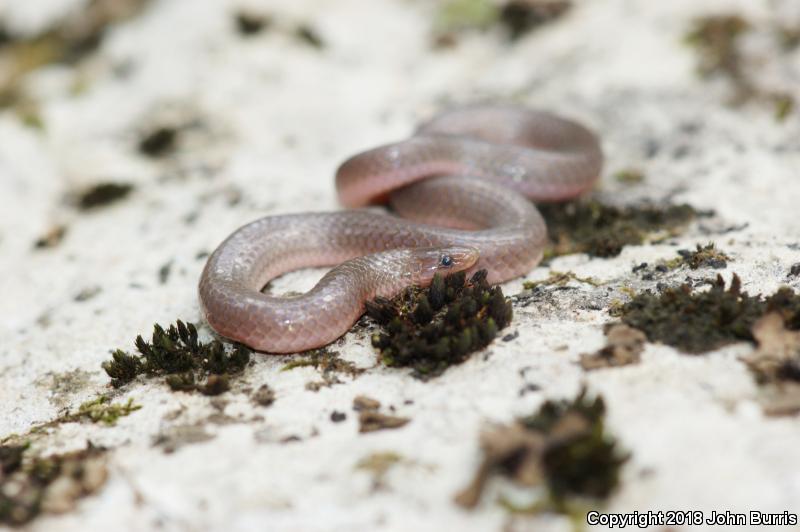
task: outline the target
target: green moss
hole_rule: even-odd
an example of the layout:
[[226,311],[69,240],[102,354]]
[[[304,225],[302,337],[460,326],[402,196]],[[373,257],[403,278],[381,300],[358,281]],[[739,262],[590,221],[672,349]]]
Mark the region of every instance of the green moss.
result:
[[462,363],[472,353],[487,346],[495,337],[498,331],[506,327],[512,319],[512,307],[499,287],[490,287],[486,282],[486,270],[480,270],[467,283],[464,271],[445,277],[437,275],[427,289],[410,288],[393,299],[377,298],[367,304],[367,314],[381,326],[382,331],[372,336],[372,344],[379,350],[381,362],[390,367],[413,367],[413,376],[424,379],[438,376],[452,365]]
[[677,234],[699,214],[690,205],[644,206],[616,207],[603,204],[595,200],[579,200],[565,203],[539,205],[540,210],[547,221],[548,231],[552,244],[544,253],[547,259],[562,255],[574,253],[586,253],[592,256],[603,257],[617,256],[625,245],[640,245],[657,232],[666,232],[670,234]]
[[120,417],[124,417],[137,410],[142,409],[141,405],[135,405],[131,397],[125,404],[115,404],[111,402],[111,398],[106,395],[101,395],[94,399],[83,403],[79,407],[77,412],[68,415],[63,418],[63,421],[73,421],[86,420],[96,423],[102,423],[110,426],[115,425],[117,421]]
[[782,93],[774,95],[775,105],[775,119],[780,122],[784,121],[792,112],[795,106],[795,100],[793,96],[789,94]]
[[111,384],[116,387],[126,384],[141,374],[153,377],[166,376],[165,381],[175,391],[191,391],[196,390],[209,395],[221,393],[228,388],[228,375],[241,373],[249,362],[251,351],[238,343],[231,349],[226,349],[222,342],[216,340],[206,343],[199,342],[197,328],[191,323],[185,323],[179,320],[165,329],[156,323],[150,342],[145,341],[141,335],[136,337],[135,346],[140,355],[132,355],[120,350],[112,351],[112,360],[104,362],[102,366],[111,379]]
[[105,182],[94,185],[79,193],[76,198],[76,204],[79,209],[84,210],[89,210],[108,205],[119,201],[127,197],[133,191],[133,186],[126,183]]
[[497,6],[489,0],[447,0],[441,3],[436,15],[434,23],[436,32],[441,34],[471,29],[485,29],[492,25],[499,17],[499,12]]
[[89,445],[86,449],[68,453],[46,456],[29,456],[31,452],[27,446],[2,445],[0,449],[0,462],[2,462],[2,475],[0,475],[0,524],[18,526],[26,524],[42,513],[62,513],[74,507],[76,500],[96,492],[105,483],[107,476],[104,454],[106,450]]
[[742,291],[740,278],[734,274],[731,285],[727,289],[721,276],[711,283],[710,291],[696,291],[688,285],[665,289],[657,295],[648,291],[638,294],[618,309],[618,314],[623,322],[645,333],[650,341],[671,345],[689,353],[703,353],[737,341],[753,341],[752,326],[758,318],[770,311],[780,312],[788,329],[800,329],[800,297],[788,288],[783,288],[770,297],[752,296]]
[[638,184],[643,182],[645,178],[645,174],[641,170],[635,169],[625,169],[619,171],[614,174],[614,179],[620,183],[629,184]]

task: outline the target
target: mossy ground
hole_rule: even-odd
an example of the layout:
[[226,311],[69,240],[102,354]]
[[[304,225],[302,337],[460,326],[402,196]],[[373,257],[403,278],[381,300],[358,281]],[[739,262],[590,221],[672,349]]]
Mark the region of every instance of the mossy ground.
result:
[[89,445],[83,450],[46,456],[35,456],[26,444],[20,445],[0,445],[0,523],[12,526],[24,525],[41,513],[60,513],[71,509],[77,500],[95,492],[105,483],[107,476],[104,454],[106,450]]
[[53,64],[76,65],[98,49],[109,27],[130,18],[144,10],[150,0],[96,0],[89,3],[82,9],[69,14],[51,26],[31,35],[13,35],[0,28],[0,61],[5,67],[6,72],[0,86],[0,110],[7,108],[14,110],[26,125],[39,129],[44,129],[37,102],[25,90],[25,79],[28,74],[42,67]]
[[585,253],[595,257],[612,257],[618,255],[624,246],[642,244],[654,234],[665,235],[675,235],[699,215],[691,206],[685,204],[661,206],[640,206],[618,207],[606,205],[596,200],[578,200],[572,202],[553,204],[543,204],[538,207],[547,221],[548,233],[552,244],[545,252],[545,260],[558,256],[575,253]]
[[632,300],[615,310],[624,323],[645,333],[650,341],[672,345],[688,353],[703,353],[737,341],[754,341],[752,329],[756,321],[768,312],[774,311],[779,312],[789,330],[800,330],[800,297],[789,288],[782,288],[770,297],[752,296],[741,290],[741,281],[735,274],[728,289],[721,275],[711,282],[710,290],[700,291],[686,284],[676,288],[665,288],[660,293],[644,292],[635,295]]
[[[621,467],[629,457],[620,450],[617,440],[605,430],[605,404],[602,397],[589,398],[583,388],[573,400],[546,401],[535,414],[518,419],[511,426],[500,426],[482,435],[484,461],[470,486],[456,496],[456,502],[466,507],[474,507],[479,501],[482,490],[492,473],[499,473],[524,486],[546,485],[549,500],[558,511],[565,511],[570,500],[576,497],[602,500],[610,496],[619,484]],[[540,505],[534,505],[531,509],[539,509]]]
[[184,323],[178,319],[176,325],[170,325],[166,330],[156,323],[150,342],[145,341],[141,335],[136,338],[135,345],[139,355],[133,355],[118,349],[112,352],[112,360],[104,362],[102,366],[111,379],[112,386],[119,387],[130,382],[140,375],[151,377],[163,377],[171,389],[178,391],[198,391],[207,395],[217,395],[229,389],[229,376],[242,372],[250,360],[251,351],[238,343],[228,350],[222,342],[215,340],[205,343],[199,341],[196,327],[191,323]]
[[704,79],[719,78],[727,79],[734,91],[731,103],[737,105],[752,101],[764,102],[773,105],[775,119],[779,122],[784,120],[793,112],[795,105],[795,96],[788,91],[777,90],[763,83],[760,75],[762,59],[745,54],[742,42],[744,36],[750,32],[773,33],[773,40],[778,41],[776,53],[790,53],[796,45],[797,27],[786,26],[785,21],[775,20],[767,27],[761,23],[755,24],[737,13],[731,12],[704,16],[694,20],[685,37],[685,42],[697,50],[698,60],[697,71]]
[[393,367],[413,367],[413,376],[424,379],[438,376],[450,366],[464,361],[474,352],[485,347],[494,339],[498,332],[510,323],[512,316],[511,304],[505,297],[500,287],[490,287],[486,281],[486,270],[480,270],[467,282],[464,271],[444,277],[437,274],[429,288],[410,288],[393,299],[377,298],[367,304],[367,314],[382,327],[382,332],[373,335],[372,344],[380,351],[380,359],[385,365]]

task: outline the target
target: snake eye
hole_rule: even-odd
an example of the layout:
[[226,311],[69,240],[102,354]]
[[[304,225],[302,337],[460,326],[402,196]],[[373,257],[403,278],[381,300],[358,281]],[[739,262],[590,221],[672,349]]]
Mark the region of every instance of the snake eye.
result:
[[440,261],[441,266],[448,267],[452,266],[453,264],[453,260],[451,256],[447,255],[443,255]]

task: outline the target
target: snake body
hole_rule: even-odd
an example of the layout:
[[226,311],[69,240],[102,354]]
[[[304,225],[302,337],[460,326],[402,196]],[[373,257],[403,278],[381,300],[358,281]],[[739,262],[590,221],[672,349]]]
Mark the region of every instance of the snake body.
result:
[[[602,167],[602,152],[596,136],[581,125],[549,113],[516,107],[482,106],[450,110],[422,125],[410,139],[368,150],[347,160],[337,169],[336,182],[340,201],[349,208],[388,201],[396,215],[358,209],[336,212],[267,216],[239,228],[210,255],[199,282],[200,301],[207,321],[217,333],[258,350],[275,353],[292,353],[326,345],[343,335],[364,311],[366,301],[377,296],[391,297],[409,285],[428,285],[436,272],[487,269],[489,282],[500,282],[525,274],[540,261],[547,234],[544,220],[529,200],[554,201],[572,198],[591,188]],[[309,292],[296,296],[278,297],[261,293],[265,285],[276,276],[302,267],[335,266]]]

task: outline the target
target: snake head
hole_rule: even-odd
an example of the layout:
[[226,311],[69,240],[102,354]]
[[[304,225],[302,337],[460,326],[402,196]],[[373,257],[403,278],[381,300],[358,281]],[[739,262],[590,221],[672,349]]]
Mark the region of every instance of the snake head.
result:
[[416,248],[412,254],[413,259],[411,271],[414,284],[425,286],[429,285],[436,273],[447,274],[469,269],[476,263],[479,257],[479,252],[476,248],[461,246],[446,246],[448,247],[424,248]]

